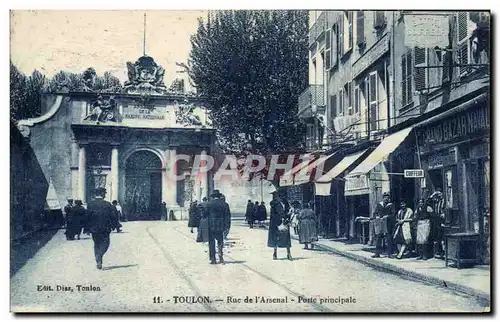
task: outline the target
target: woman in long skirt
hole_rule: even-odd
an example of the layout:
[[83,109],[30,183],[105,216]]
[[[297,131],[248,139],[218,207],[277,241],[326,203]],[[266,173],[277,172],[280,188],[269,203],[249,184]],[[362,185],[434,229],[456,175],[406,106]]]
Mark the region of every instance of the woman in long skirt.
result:
[[189,212],[189,216],[188,225],[191,229],[191,233],[194,233],[193,229],[195,226],[198,230],[200,223],[201,218],[199,208],[196,200],[190,205]]
[[417,221],[416,244],[417,252],[419,256],[416,260],[427,260],[429,256],[429,241],[431,226],[431,221],[433,210],[430,206],[425,204],[424,199],[420,199],[417,208],[415,212],[415,217]]
[[305,203],[305,208],[300,212],[298,216],[299,238],[299,242],[305,245],[303,249],[309,249],[307,245],[311,244],[311,249],[315,248],[312,242],[318,241],[317,225],[317,221],[316,216],[314,212],[310,207],[309,203]]
[[405,251],[412,243],[411,224],[414,220],[414,215],[412,209],[407,207],[406,202],[407,201],[401,200],[400,205],[401,208],[398,212],[396,217],[397,221],[396,226],[396,230],[394,234],[394,242],[397,244],[399,252],[396,258],[401,259]]
[[273,255],[273,259],[276,260],[277,258],[277,248],[287,248],[287,258],[293,261],[290,250],[291,246],[291,241],[289,225],[290,225],[290,216],[285,210],[285,206],[279,197],[276,190],[273,194],[273,199],[270,204],[271,208],[270,214],[270,218],[268,234],[268,247],[274,248]]

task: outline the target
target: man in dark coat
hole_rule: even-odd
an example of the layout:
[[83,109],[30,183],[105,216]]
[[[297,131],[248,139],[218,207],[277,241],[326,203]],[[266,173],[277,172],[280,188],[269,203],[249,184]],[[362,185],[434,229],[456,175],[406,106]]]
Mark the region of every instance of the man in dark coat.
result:
[[75,205],[73,209],[73,219],[74,233],[77,237],[78,240],[80,240],[80,236],[85,225],[86,225],[87,217],[86,209],[83,206],[83,204],[81,200],[75,200]]
[[218,190],[214,190],[211,196],[213,199],[209,201],[206,207],[208,215],[209,245],[209,255],[211,264],[216,264],[215,251],[215,242],[217,239],[217,246],[219,255],[219,259],[220,263],[224,263],[223,254],[223,232],[229,228],[228,224],[230,221],[230,215],[227,210],[226,204],[221,198],[222,196]]
[[[270,218],[268,236],[268,247],[274,248],[273,259],[276,260],[277,258],[277,248],[287,248],[287,259],[292,260],[290,249],[291,245],[291,240],[289,228],[290,222],[290,214],[285,211],[285,204],[283,203],[278,195],[277,190],[271,194],[273,194],[273,199],[270,204],[271,209],[270,214]],[[285,228],[281,230],[277,227]],[[285,226],[281,226],[282,223]]]
[[98,270],[102,268],[102,264],[103,256],[109,248],[110,242],[110,233],[115,227],[115,221],[116,209],[112,204],[104,200],[106,189],[102,188],[98,188],[96,191],[96,195],[95,199],[89,202],[88,205],[87,210],[89,218],[89,225],[94,243],[94,252]]
[[64,221],[66,226],[66,230],[65,234],[67,240],[74,240],[74,229],[75,231],[73,224],[73,207],[74,207],[73,203],[73,199],[67,199],[68,203],[67,204],[64,208]]
[[246,219],[248,224],[249,224],[250,228],[253,228],[254,223],[253,219],[253,215],[254,209],[253,211],[254,206],[251,200],[248,200],[245,216]]
[[262,201],[259,207],[259,216],[260,218],[263,222],[267,221],[267,210],[264,202]]
[[[383,201],[377,204],[373,217],[375,219],[382,219],[386,220],[387,226],[387,233],[385,234],[388,258],[393,258],[392,254],[393,248],[393,237],[394,229],[396,222],[395,209],[393,203],[390,202],[390,196],[388,192],[383,193]],[[376,241],[376,247],[375,254],[371,257],[378,258],[382,252],[382,243],[384,236],[384,234],[380,233],[375,235]]]
[[226,230],[225,229],[223,234],[224,240],[227,240],[227,237],[229,233],[229,231],[231,227],[231,214],[229,204],[227,203],[224,195],[222,195],[221,198],[224,202],[226,207],[226,211],[229,215],[226,218],[227,223],[226,224],[227,229]]
[[190,205],[189,212],[188,227],[192,228],[191,229],[191,233],[194,233],[193,229],[195,226],[198,230],[200,224],[201,216],[198,205],[198,203],[196,200]]

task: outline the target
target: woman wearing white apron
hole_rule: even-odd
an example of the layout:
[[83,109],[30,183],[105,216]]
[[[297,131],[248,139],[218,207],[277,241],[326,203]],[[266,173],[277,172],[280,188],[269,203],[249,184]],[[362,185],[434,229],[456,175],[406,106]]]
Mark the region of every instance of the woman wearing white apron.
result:
[[407,207],[405,201],[401,199],[400,206],[401,208],[398,212],[396,217],[397,221],[394,236],[394,240],[397,245],[399,254],[395,257],[400,260],[408,246],[412,244],[411,224],[414,219],[414,215],[412,209]]
[[425,204],[424,199],[420,199],[417,208],[415,212],[415,217],[417,221],[417,226],[416,241],[417,251],[419,256],[416,260],[428,260],[429,244],[429,238],[431,225],[430,221],[432,217],[433,210],[430,206]]

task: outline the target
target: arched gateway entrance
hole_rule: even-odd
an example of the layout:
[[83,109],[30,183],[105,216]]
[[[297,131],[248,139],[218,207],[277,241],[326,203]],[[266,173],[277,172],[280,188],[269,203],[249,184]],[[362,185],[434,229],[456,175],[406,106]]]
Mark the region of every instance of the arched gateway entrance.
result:
[[127,158],[125,168],[125,204],[128,220],[155,220],[160,219],[161,213],[162,191],[162,161],[156,154],[150,151],[142,150],[134,153]]

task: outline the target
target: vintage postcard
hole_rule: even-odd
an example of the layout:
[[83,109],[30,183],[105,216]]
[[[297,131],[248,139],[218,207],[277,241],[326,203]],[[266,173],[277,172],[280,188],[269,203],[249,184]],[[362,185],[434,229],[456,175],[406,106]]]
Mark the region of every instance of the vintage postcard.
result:
[[10,23],[10,312],[54,312],[323,313],[491,312],[490,229],[491,184],[490,11],[355,10],[112,10],[11,10]]

